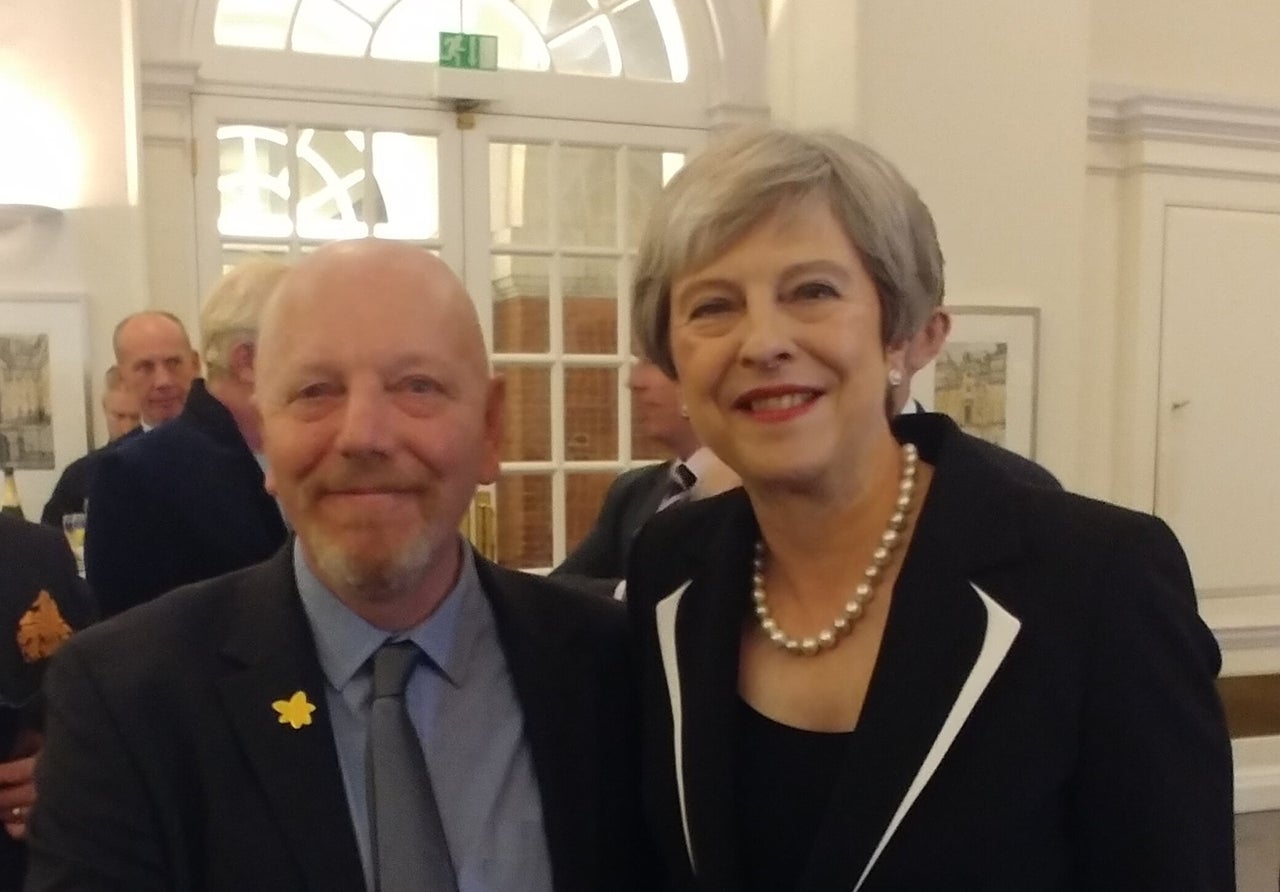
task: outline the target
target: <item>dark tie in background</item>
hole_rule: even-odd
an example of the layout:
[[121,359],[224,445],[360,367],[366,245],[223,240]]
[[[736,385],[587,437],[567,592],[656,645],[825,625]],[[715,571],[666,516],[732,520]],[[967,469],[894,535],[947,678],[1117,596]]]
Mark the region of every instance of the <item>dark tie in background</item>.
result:
[[368,790],[372,853],[376,892],[457,892],[457,885],[442,823],[419,741],[406,709],[404,695],[408,680],[423,652],[410,640],[383,644],[374,655],[374,692],[369,721]]
[[696,475],[682,462],[676,462],[671,467],[669,479],[664,490],[663,497],[659,504],[658,510],[660,511],[671,505],[686,501],[691,496],[692,488],[697,480]]

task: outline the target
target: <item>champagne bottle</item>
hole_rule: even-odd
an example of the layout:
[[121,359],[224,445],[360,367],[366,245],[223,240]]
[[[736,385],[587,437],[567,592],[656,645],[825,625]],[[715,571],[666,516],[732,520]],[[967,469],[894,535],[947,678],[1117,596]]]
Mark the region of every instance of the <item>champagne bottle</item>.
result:
[[3,493],[0,497],[0,513],[13,515],[21,519],[25,519],[18,492],[13,468],[6,466],[3,470]]

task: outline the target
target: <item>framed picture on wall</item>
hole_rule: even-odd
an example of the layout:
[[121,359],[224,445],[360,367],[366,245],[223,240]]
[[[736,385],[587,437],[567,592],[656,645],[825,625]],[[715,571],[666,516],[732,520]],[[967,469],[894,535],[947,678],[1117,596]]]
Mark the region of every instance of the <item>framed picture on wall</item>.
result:
[[1030,458],[1035,456],[1037,414],[1039,309],[1028,307],[957,306],[948,308],[953,322],[949,338],[935,360],[912,378],[912,394],[926,409],[947,414],[969,433]]
[[86,301],[81,295],[0,293],[0,465],[14,468],[25,513],[30,518],[37,517],[64,466],[85,453],[91,445],[91,419],[87,370],[88,348]]

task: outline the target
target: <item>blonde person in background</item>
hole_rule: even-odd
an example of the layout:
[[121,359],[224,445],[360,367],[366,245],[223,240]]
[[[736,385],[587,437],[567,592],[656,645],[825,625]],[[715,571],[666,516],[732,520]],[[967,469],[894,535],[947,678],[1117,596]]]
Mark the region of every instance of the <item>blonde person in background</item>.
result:
[[140,402],[136,395],[125,386],[118,366],[113,365],[107,369],[104,378],[104,389],[101,402],[107,429],[108,441],[113,442],[139,427],[141,421]]
[[[261,449],[261,418],[253,402],[259,316],[265,301],[289,268],[282,261],[254,257],[228,271],[202,303],[200,359],[208,372],[192,382],[180,415],[145,436],[132,438],[103,456],[91,486],[85,545],[87,579],[105,617],[114,615],[183,584],[220,575],[264,559],[283,545],[287,532],[276,501],[265,491]],[[164,403],[165,389],[153,386],[151,403]],[[156,368],[157,382],[169,372]]]
[[1229,741],[1215,686],[1220,651],[1198,614],[1192,581],[1179,543],[1159,519],[1019,480],[942,415],[889,416],[889,392],[907,376],[905,346],[943,293],[942,258],[929,210],[893,166],[866,146],[839,135],[764,129],[739,133],[711,146],[670,180],[656,206],[639,250],[633,307],[645,353],[677,381],[698,438],[740,475],[744,488],[655,516],[634,544],[626,588],[640,659],[646,812],[673,889],[757,892],[872,892],[876,890],[1047,890],[1225,892],[1233,888],[1232,772]]

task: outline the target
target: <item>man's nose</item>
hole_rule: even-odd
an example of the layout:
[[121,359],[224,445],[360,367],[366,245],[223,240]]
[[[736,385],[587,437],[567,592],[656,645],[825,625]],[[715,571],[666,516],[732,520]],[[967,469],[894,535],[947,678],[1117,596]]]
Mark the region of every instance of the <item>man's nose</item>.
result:
[[390,452],[393,440],[391,433],[390,397],[379,387],[352,388],[348,393],[342,411],[342,421],[336,443],[338,450],[344,454],[356,455],[380,453],[385,454]]

